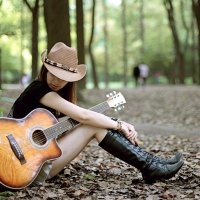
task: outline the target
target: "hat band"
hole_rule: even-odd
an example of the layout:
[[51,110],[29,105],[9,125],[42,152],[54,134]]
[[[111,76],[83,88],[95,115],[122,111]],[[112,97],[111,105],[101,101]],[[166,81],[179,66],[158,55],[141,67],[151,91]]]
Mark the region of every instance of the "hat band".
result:
[[51,65],[55,67],[61,68],[61,69],[75,73],[77,73],[77,69],[72,68],[67,66],[63,64],[57,63],[51,60],[46,57],[44,60],[44,62]]

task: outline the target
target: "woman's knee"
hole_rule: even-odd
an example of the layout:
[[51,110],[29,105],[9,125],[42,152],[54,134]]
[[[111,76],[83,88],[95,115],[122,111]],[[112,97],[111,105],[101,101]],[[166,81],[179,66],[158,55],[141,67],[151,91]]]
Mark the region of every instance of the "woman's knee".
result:
[[105,136],[107,132],[107,129],[94,127],[89,125],[82,125],[82,128],[86,130],[83,131],[87,134],[90,134],[92,138],[95,138],[99,141],[101,141]]
[[84,136],[85,141],[86,140],[91,140],[95,138],[96,138],[98,142],[102,140],[105,136],[107,132],[107,129],[102,128],[98,128],[93,126],[83,124],[78,126],[77,127],[69,132],[65,135],[63,136],[65,137],[61,137],[62,139],[60,140],[65,140],[66,136],[68,137],[66,138],[73,137],[76,139],[81,138],[79,139],[83,138],[82,136]]
[[96,132],[95,137],[99,143],[101,142],[106,135],[107,133],[107,129],[100,129]]

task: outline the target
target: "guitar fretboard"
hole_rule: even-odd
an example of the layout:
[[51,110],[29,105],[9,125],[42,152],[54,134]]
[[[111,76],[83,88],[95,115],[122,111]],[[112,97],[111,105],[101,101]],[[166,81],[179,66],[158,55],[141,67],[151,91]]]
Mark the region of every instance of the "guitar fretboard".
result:
[[[79,122],[71,118],[67,118],[69,119],[64,120],[60,122],[59,122],[51,127],[48,128],[44,130],[43,131],[48,141],[49,140],[53,138],[57,138],[56,137],[73,128],[79,124]],[[105,101],[95,106],[90,108],[90,110],[100,113],[102,113],[109,109],[110,108],[107,102]]]

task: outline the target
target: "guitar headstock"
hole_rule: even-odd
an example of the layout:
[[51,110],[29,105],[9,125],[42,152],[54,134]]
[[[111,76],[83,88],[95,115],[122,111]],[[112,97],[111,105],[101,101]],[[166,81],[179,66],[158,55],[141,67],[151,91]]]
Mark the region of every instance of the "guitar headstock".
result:
[[107,99],[108,98],[107,102],[110,107],[113,108],[114,108],[115,111],[120,110],[124,108],[124,103],[125,105],[126,101],[123,95],[119,92],[118,93],[115,91],[111,92],[111,93],[106,95]]

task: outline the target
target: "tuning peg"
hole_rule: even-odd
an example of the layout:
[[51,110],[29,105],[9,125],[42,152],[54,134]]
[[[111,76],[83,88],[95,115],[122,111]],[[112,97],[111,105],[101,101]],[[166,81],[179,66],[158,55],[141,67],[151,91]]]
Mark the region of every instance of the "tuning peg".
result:
[[110,92],[110,96],[113,96],[112,92],[111,94]]
[[116,94],[118,92],[114,91],[113,90],[113,94]]
[[106,97],[109,98],[109,94],[107,94]]

